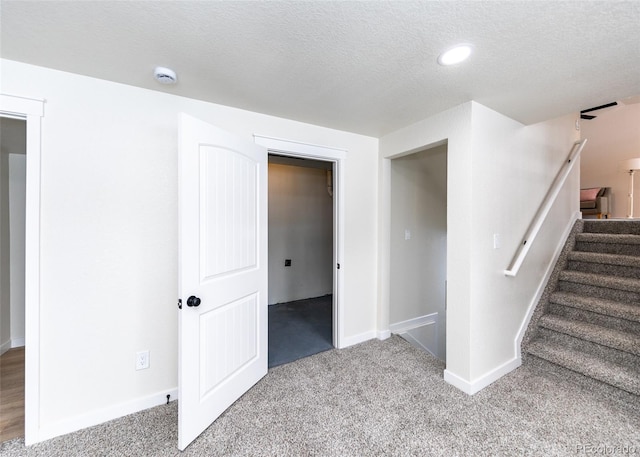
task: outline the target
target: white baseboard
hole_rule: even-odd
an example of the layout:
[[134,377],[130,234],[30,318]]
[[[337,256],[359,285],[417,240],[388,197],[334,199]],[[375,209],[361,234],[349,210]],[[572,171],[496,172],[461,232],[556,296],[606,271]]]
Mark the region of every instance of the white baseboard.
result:
[[521,358],[514,358],[477,379],[473,381],[467,381],[454,373],[445,369],[444,374],[444,380],[448,383],[461,390],[469,395],[473,395],[483,389],[503,376],[517,368],[521,365]]
[[437,322],[438,314],[437,312],[426,315],[421,316],[393,324],[390,325],[390,331],[393,333],[404,333],[412,329]]
[[0,345],[0,355],[1,355],[7,351],[12,347],[11,344],[11,340],[7,340],[7,341],[1,344]]
[[521,344],[537,304],[542,296],[543,292],[576,221],[581,218],[581,214],[578,210],[570,220],[563,233],[552,257],[533,297],[530,303],[522,323],[518,331],[514,342],[515,348],[515,357],[479,378],[473,381],[469,381],[462,378],[449,370],[444,370],[444,377],[445,381],[470,395],[474,394],[486,387],[511,371],[519,367],[522,363],[521,356]]
[[12,338],[11,341],[11,348],[21,347],[25,346],[25,339],[24,337],[22,338]]
[[378,332],[374,330],[351,336],[346,336],[341,339],[341,349],[351,346],[373,339],[377,338]]
[[390,338],[391,334],[390,330],[381,330],[377,331],[372,331],[366,332],[352,336],[341,338],[341,344],[340,349],[346,348],[369,340],[374,339],[384,340]]
[[22,347],[25,346],[25,338],[13,338],[1,344],[0,345],[0,355],[3,354],[10,349],[18,347]]
[[581,219],[582,213],[577,211],[566,227],[562,235],[550,262],[549,263],[546,270],[541,279],[537,289],[529,305],[522,323],[518,331],[514,342],[516,358],[521,360],[521,344],[536,307],[544,291],[548,281],[552,273],[574,225],[577,219]]
[[166,395],[170,395],[171,401],[176,400],[178,395],[178,389],[174,388],[124,403],[118,404],[89,413],[41,427],[37,436],[33,442],[27,443],[30,445],[79,430],[103,423],[131,414],[167,403]]

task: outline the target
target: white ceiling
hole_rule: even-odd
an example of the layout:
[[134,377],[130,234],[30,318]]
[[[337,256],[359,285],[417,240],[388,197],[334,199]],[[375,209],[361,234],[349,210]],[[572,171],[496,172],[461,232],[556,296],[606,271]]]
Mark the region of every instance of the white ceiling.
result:
[[[241,1],[25,1],[1,0],[1,57],[316,124],[377,137],[472,99],[528,125],[536,122],[640,94],[640,1],[284,1],[249,2]],[[459,42],[472,43],[476,51],[466,63],[443,68],[436,63],[439,52]],[[156,65],[168,66],[178,72],[178,86],[161,86],[151,78]]]

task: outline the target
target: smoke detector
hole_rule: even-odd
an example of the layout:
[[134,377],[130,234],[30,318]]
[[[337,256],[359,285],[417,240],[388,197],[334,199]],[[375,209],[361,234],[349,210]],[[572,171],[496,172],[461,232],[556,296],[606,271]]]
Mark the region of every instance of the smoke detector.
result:
[[154,71],[154,78],[160,83],[166,85],[177,84],[177,77],[176,73],[172,70],[168,68],[162,67],[156,67]]

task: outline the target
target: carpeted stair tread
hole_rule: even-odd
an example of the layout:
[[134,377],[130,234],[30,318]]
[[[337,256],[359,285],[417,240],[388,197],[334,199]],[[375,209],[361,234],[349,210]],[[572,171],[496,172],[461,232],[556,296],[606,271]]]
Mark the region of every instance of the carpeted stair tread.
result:
[[573,371],[614,386],[636,395],[640,395],[640,371],[631,367],[623,366],[604,360],[595,356],[572,349],[567,348],[557,344],[539,341],[534,341],[528,347],[527,352],[532,355],[548,361]]
[[523,339],[522,350],[532,363],[539,363],[546,370],[577,378],[602,388],[616,390],[632,396],[640,396],[640,221],[590,221],[578,220],[573,227]]
[[568,255],[568,259],[572,261],[607,264],[608,265],[624,266],[640,268],[640,257],[636,256],[623,255],[582,251],[571,251]]
[[621,234],[599,233],[583,233],[585,232],[576,234],[576,240],[581,242],[609,244],[623,244],[636,245],[640,244],[640,236],[633,234]]
[[546,343],[559,345],[568,350],[578,351],[609,362],[623,366],[640,368],[640,356],[613,348],[564,333],[546,328],[541,325],[537,329],[536,336],[533,341],[538,341]]
[[[579,308],[560,305],[550,302],[547,313],[559,316],[568,319],[585,322],[603,327],[625,332],[629,332],[640,336],[640,322],[621,318],[613,317],[606,315]],[[640,364],[640,357],[637,362]]]
[[606,233],[631,234],[640,235],[640,221],[636,220],[583,220],[584,233]]
[[563,317],[550,314],[545,314],[540,320],[540,325],[545,328],[608,347],[640,356],[640,338],[632,333],[620,331],[584,322],[567,319]]
[[542,371],[546,374],[570,383],[585,389],[601,399],[601,401],[607,401],[607,399],[614,399],[622,404],[631,405],[637,404],[639,397],[634,394],[605,382],[595,379],[542,358],[534,356],[530,356],[526,358],[525,366],[534,367]]
[[640,279],[613,276],[564,270],[560,273],[559,278],[561,281],[565,281],[592,286],[596,286],[632,292],[640,292]]
[[560,291],[556,291],[551,294],[550,301],[559,305],[582,309],[596,313],[617,318],[624,319],[636,322],[640,322],[640,304],[636,305],[610,300],[603,299],[595,297]]

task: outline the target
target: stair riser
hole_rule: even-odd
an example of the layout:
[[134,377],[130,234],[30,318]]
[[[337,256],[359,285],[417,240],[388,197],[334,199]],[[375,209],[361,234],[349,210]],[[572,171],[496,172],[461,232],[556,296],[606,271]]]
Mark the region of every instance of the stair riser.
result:
[[575,308],[568,306],[561,305],[551,302],[547,312],[554,314],[570,319],[597,325],[615,330],[631,332],[640,335],[640,322],[636,322],[624,319],[604,315],[582,309]]
[[640,367],[640,357],[630,353],[611,348],[595,343],[541,327],[538,330],[538,335],[537,339],[546,342],[555,343],[574,350],[590,354],[615,363],[629,367]]
[[630,244],[608,243],[591,242],[576,240],[575,246],[574,250],[578,251],[598,253],[612,254],[634,256],[640,256],[640,244]]
[[606,396],[626,404],[635,404],[638,400],[637,394],[631,393],[616,386],[595,379],[561,366],[557,364],[531,354],[526,354],[526,363],[539,369],[543,370],[548,373],[552,373],[562,379],[565,379]]
[[615,265],[600,263],[575,261],[569,260],[567,264],[567,270],[580,271],[580,272],[600,274],[630,278],[640,278],[640,268],[627,266]]
[[583,232],[588,233],[599,233],[622,234],[631,234],[640,235],[640,221],[590,221],[584,220]]
[[640,307],[640,293],[602,287],[591,285],[575,283],[567,281],[561,280],[558,283],[558,290],[595,297],[603,299],[619,301],[630,304],[634,304],[637,303]]

